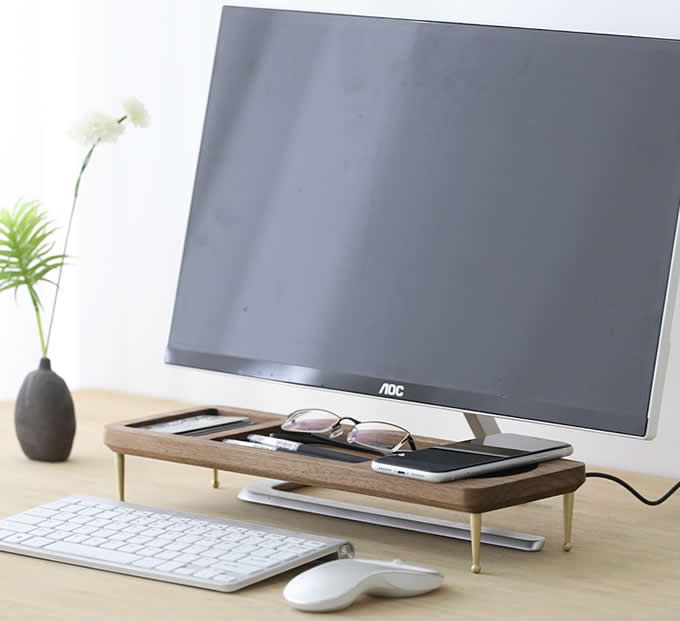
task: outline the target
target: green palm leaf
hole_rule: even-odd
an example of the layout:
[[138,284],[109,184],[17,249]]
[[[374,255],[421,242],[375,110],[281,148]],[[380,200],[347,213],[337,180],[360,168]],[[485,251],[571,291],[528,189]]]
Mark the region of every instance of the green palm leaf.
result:
[[40,317],[41,302],[35,286],[41,282],[55,283],[47,276],[61,267],[67,257],[63,254],[51,254],[55,243],[49,240],[57,230],[48,219],[46,212],[40,210],[39,201],[22,202],[18,201],[11,211],[5,208],[0,211],[0,292],[7,290],[14,290],[15,296],[22,286],[26,286],[37,315],[44,355],[46,353]]

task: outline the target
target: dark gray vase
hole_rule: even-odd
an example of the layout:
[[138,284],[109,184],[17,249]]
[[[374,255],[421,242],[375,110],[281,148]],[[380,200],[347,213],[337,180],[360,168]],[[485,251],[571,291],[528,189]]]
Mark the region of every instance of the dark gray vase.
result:
[[19,392],[15,407],[15,427],[18,440],[25,455],[32,460],[55,462],[67,460],[72,448],[76,425],[74,407],[70,391],[62,378],[51,370],[51,364],[49,358],[41,358],[38,369],[29,373],[24,380]]

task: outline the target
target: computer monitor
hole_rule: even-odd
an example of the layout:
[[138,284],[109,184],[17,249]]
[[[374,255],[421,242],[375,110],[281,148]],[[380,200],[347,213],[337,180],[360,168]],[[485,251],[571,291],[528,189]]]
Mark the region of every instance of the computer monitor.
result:
[[461,411],[644,437],[653,437],[662,386],[673,295],[672,268],[680,197],[680,42],[673,40],[248,8],[224,7],[221,22],[166,361],[173,364],[442,407],[441,416]]

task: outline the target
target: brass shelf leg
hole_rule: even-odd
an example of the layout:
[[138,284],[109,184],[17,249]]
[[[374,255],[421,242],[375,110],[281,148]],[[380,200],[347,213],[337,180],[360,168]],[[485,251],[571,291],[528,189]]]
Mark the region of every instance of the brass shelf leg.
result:
[[120,501],[125,501],[125,455],[121,453],[114,453],[115,457],[116,470],[117,474],[117,479],[118,493]]
[[571,537],[572,535],[573,513],[575,492],[571,492],[563,495],[563,510],[564,532],[564,541],[562,545],[563,551],[568,552],[572,549]]
[[212,487],[215,488],[219,488],[219,477],[218,472],[220,472],[216,469],[212,469]]
[[477,574],[481,572],[480,557],[480,545],[481,533],[482,513],[470,513],[470,529],[472,553],[472,562],[471,571]]

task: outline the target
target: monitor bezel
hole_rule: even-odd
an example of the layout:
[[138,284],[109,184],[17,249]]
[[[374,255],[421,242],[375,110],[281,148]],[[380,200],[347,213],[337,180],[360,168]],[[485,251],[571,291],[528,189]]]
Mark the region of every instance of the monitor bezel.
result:
[[[230,356],[184,350],[166,345],[164,363],[171,365],[227,374],[258,380],[263,380],[355,396],[359,395],[384,401],[391,401],[445,410],[451,412],[540,424],[569,429],[581,430],[623,437],[650,440],[656,436],[660,414],[669,358],[673,316],[677,300],[678,278],[678,237],[680,229],[680,205],[679,201],[672,249],[648,403],[645,430],[643,434],[635,434],[593,427],[565,424],[553,421],[458,407],[450,403],[442,403],[446,399],[422,397],[416,400],[393,394],[376,394],[384,384],[406,387],[402,392],[441,395],[452,392],[450,389],[381,378],[347,374],[276,362],[253,360]],[[638,39],[650,39],[675,40],[667,37],[660,37],[526,27],[379,16],[227,5],[222,8],[222,18],[225,11],[232,8],[379,19],[390,19],[406,21],[555,32]],[[179,290],[179,279],[176,294]]]

